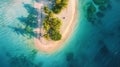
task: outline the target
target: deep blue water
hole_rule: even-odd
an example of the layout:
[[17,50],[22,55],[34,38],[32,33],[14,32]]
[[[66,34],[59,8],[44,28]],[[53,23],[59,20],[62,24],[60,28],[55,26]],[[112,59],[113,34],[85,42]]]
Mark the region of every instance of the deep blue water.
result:
[[72,35],[64,44],[66,46],[53,54],[50,55],[46,54],[41,53],[43,52],[36,51],[34,45],[33,40],[28,37],[25,35],[16,31],[16,28],[21,27],[23,27],[22,23],[20,22],[18,18],[22,16],[24,16],[24,17],[28,14],[24,6],[24,4],[32,4],[32,1],[30,0],[0,0],[0,67],[120,67],[120,21],[120,0],[111,0],[110,3],[109,7],[104,12],[104,17],[100,18],[99,21],[95,22],[96,23],[89,22],[87,21],[86,16],[86,12],[87,6],[92,2],[93,4],[92,0],[79,0],[78,7],[78,13],[79,11],[78,20],[76,26]]

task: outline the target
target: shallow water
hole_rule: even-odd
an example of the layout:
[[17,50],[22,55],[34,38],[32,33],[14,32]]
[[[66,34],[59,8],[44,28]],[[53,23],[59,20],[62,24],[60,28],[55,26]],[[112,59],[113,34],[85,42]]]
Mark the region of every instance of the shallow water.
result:
[[65,45],[64,47],[53,54],[49,55],[35,50],[34,44],[32,39],[31,39],[22,33],[17,32],[15,29],[15,28],[24,26],[23,25],[18,18],[22,16],[24,16],[24,17],[28,14],[26,8],[25,10],[24,4],[32,4],[32,1],[28,0],[0,0],[0,59],[1,59],[0,63],[0,67],[120,67],[120,44],[120,18],[120,1],[118,0],[111,0],[110,5],[111,5],[104,13],[105,16],[99,20],[102,22],[92,23],[87,21],[86,18],[86,8],[92,0],[79,0],[78,8],[79,12],[77,24],[72,35],[64,44]]

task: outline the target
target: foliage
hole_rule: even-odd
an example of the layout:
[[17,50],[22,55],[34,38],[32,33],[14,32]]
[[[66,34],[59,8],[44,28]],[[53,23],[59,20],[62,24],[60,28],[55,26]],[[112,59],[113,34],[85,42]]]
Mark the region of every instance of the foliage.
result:
[[60,19],[56,18],[52,18],[48,16],[47,15],[43,22],[43,26],[47,34],[46,34],[43,36],[47,39],[51,38],[51,39],[56,41],[61,39],[61,35],[60,32],[58,32],[60,29],[60,27],[62,23]]
[[50,10],[49,10],[48,6],[44,6],[44,11],[47,15],[48,14]]
[[47,31],[51,28],[50,27],[49,23],[48,18],[45,18],[43,22],[43,26],[46,31]]
[[54,13],[56,13],[56,14],[61,12],[61,10],[67,6],[68,2],[68,0],[55,0],[55,3],[51,11],[46,5],[44,8],[44,12],[46,15],[46,16],[43,21],[43,27],[45,31],[44,37],[47,39],[51,39],[55,41],[57,41],[61,39],[62,37],[62,36],[59,31],[60,31],[60,26],[61,28],[62,23],[60,19],[56,17],[54,17]]
[[54,15],[54,13],[46,6],[44,7],[44,11],[49,17],[53,17]]
[[55,0],[55,3],[53,7],[52,11],[57,14],[61,12],[63,8],[67,7],[68,3],[68,0]]
[[48,41],[49,37],[49,34],[44,34],[44,39],[45,37]]
[[62,36],[59,31],[57,31],[53,29],[50,31],[50,38],[55,41],[56,41],[60,40]]
[[53,16],[54,18],[54,14],[51,10],[48,14],[48,16],[52,18]]

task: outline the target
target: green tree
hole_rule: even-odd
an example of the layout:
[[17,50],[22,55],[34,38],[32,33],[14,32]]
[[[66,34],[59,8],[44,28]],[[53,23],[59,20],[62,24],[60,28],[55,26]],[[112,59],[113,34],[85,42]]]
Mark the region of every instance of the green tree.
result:
[[62,36],[58,31],[52,30],[51,31],[50,38],[55,41],[56,41],[60,40]]

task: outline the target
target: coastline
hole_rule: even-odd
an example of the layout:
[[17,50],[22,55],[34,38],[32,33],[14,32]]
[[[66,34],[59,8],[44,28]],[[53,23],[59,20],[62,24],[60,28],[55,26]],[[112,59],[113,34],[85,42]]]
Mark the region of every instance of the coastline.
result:
[[[42,52],[49,53],[50,54],[54,52],[55,52],[60,49],[64,46],[63,44],[68,38],[69,40],[69,36],[72,34],[77,22],[77,14],[78,16],[77,8],[78,4],[77,6],[78,3],[77,0],[73,1],[74,0],[69,0],[69,2],[67,8],[64,9],[60,14],[56,15],[58,17],[62,20],[63,24],[62,22],[61,30],[60,31],[62,35],[62,39],[59,41],[54,42],[56,41],[48,41],[43,38],[40,39],[40,40],[36,38],[34,38],[35,47]],[[65,19],[62,18],[65,17]]]

